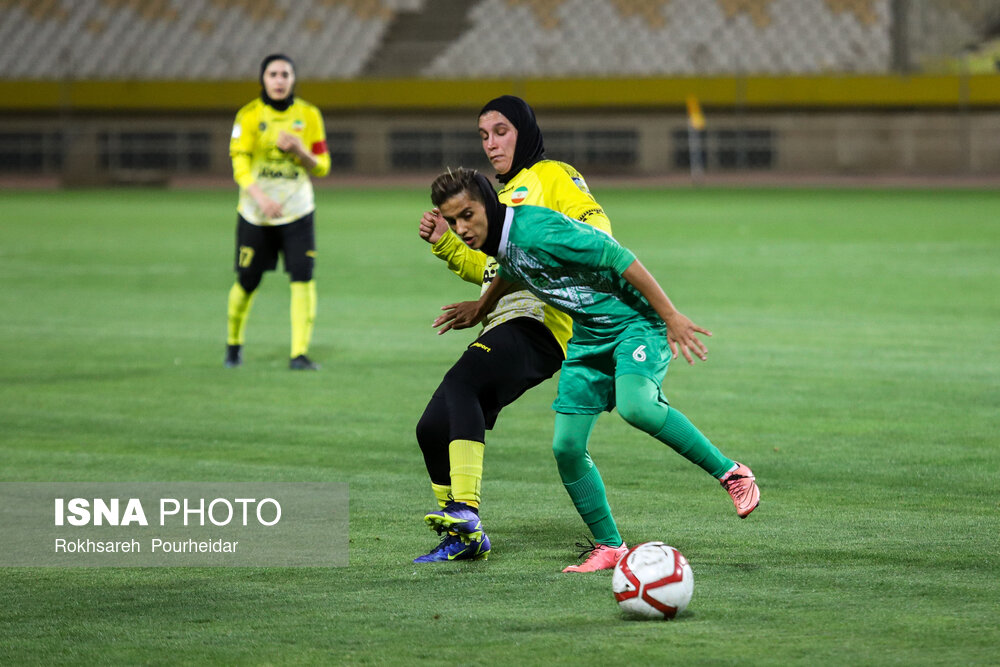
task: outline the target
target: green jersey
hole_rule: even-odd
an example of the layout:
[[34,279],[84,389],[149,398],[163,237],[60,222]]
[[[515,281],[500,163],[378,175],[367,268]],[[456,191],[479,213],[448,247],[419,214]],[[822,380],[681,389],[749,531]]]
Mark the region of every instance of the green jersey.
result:
[[[535,206],[507,207],[497,257],[500,275],[506,280],[521,283],[542,301],[569,314],[574,322],[574,337],[616,337],[631,324],[643,321],[662,328],[663,322],[645,298],[621,275],[636,260],[635,255],[606,233],[592,226],[581,223],[553,210]],[[578,327],[586,328],[586,335]]]

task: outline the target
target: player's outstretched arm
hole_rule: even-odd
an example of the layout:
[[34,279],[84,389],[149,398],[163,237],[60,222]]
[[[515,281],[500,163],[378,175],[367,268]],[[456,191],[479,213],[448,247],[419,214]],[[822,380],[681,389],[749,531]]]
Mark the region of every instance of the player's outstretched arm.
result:
[[514,289],[516,284],[507,281],[496,275],[478,301],[468,301],[445,305],[442,309],[444,313],[436,318],[433,323],[434,327],[443,326],[437,333],[440,335],[451,329],[463,329],[472,327],[482,321],[485,316],[493,310],[499,300]]
[[696,337],[695,333],[711,336],[711,332],[697,325],[677,310],[655,279],[639,261],[635,260],[621,275],[642,294],[667,325],[668,333],[668,342],[675,359],[678,355],[678,349],[690,365],[694,363],[692,354],[703,361],[707,361],[707,348],[701,340]]

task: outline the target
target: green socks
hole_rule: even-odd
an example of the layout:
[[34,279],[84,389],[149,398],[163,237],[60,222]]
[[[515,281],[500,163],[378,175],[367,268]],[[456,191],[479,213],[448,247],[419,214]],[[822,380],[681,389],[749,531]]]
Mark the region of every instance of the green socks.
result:
[[683,413],[671,407],[668,411],[665,422],[661,430],[654,435],[655,438],[666,444],[690,461],[701,467],[718,480],[735,465],[733,461],[724,456],[690,421]]
[[588,473],[582,478],[573,483],[563,483],[578,512],[593,534],[595,542],[617,548],[623,544],[623,540],[618,530],[609,506],[603,481],[596,467],[591,467]]
[[553,449],[560,476],[573,503],[581,517],[590,529],[597,543],[615,547],[620,546],[623,542],[613,518],[602,479],[587,450],[587,444],[598,415],[556,413]]
[[616,400],[619,413],[631,425],[651,435],[718,479],[734,466],[734,462],[723,455],[690,421],[683,413],[668,405],[661,395],[659,385],[648,378],[633,373],[616,377]]

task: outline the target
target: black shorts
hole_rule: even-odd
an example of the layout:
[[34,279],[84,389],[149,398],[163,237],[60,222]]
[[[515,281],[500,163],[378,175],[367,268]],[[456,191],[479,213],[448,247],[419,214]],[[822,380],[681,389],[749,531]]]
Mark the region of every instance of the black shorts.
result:
[[237,272],[261,273],[276,270],[279,251],[283,255],[284,269],[294,280],[305,281],[311,280],[315,261],[315,249],[314,212],[310,213],[290,223],[272,226],[262,226],[249,223],[242,216],[238,214],[235,266]]
[[564,354],[550,330],[539,321],[526,317],[519,317],[494,327],[471,343],[452,369],[462,369],[474,377],[479,389],[479,397],[487,429],[492,429],[502,408],[512,403],[524,393],[552,376],[559,370],[564,359]]

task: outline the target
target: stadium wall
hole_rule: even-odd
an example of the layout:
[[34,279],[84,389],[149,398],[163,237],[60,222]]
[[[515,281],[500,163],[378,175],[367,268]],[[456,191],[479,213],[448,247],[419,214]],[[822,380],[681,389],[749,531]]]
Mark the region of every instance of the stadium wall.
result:
[[[688,171],[690,160],[685,100],[693,94],[703,105],[709,123],[702,138],[704,164],[711,171],[752,171],[779,174],[1000,175],[1000,75],[883,76],[838,76],[726,77],[657,79],[501,80],[436,81],[409,80],[302,81],[299,94],[324,110],[336,172],[378,176],[438,170],[443,165],[463,164],[484,167],[472,117],[484,101],[504,92],[525,96],[537,109],[551,155],[570,161],[589,173],[634,176],[666,175]],[[258,92],[254,83],[120,81],[0,82],[0,175],[59,175],[66,183],[161,182],[177,176],[225,177],[229,174],[228,138],[235,109]]]

